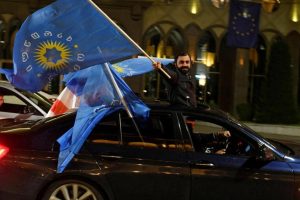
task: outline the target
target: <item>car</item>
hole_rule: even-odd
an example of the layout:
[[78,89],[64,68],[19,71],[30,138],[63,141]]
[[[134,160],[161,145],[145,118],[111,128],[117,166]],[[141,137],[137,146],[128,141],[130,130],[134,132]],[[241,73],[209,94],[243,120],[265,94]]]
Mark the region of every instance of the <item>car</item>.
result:
[[0,107],[0,125],[4,125],[7,121],[14,120],[28,120],[39,119],[44,118],[51,107],[52,103],[48,100],[42,97],[36,93],[33,93],[15,88],[15,87],[6,81],[0,81],[0,96],[2,100]]
[[[21,200],[81,199],[104,200],[123,200],[127,199],[136,200],[144,199],[167,200],[194,200],[203,199],[226,200],[262,200],[266,199],[279,200],[295,200],[300,199],[300,160],[292,149],[276,141],[271,141],[261,136],[226,113],[208,106],[201,106],[197,108],[180,108],[167,105],[149,105],[151,111],[148,119],[133,119],[123,110],[116,111],[102,119],[93,129],[79,152],[72,160],[62,173],[57,173],[59,146],[56,140],[74,125],[76,111],[66,114],[34,121],[20,122],[0,129],[0,199]],[[220,138],[215,136],[225,131],[230,132],[230,137]],[[200,141],[201,136],[206,136],[211,139]],[[222,148],[224,153],[217,153]]]
[[35,93],[47,101],[50,101],[51,103],[55,102],[56,98],[57,100],[58,95],[56,94],[50,94],[44,91],[39,91]]

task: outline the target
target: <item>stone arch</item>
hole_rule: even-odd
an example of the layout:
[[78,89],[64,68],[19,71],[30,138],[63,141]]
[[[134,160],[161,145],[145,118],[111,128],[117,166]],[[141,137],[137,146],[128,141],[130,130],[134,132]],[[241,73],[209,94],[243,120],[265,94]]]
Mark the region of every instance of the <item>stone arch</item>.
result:
[[[167,21],[164,21],[151,25],[145,32],[143,38],[143,44],[146,48],[146,50],[150,55],[158,57],[172,57],[182,49],[186,43],[183,30],[175,24]],[[161,79],[159,73],[155,72],[144,74],[143,79],[143,90],[146,93],[143,93],[143,97],[147,99],[167,99],[166,90],[166,86]]]
[[275,37],[279,37],[284,38],[284,35],[279,32],[278,30],[270,29],[264,29],[260,31],[260,35],[264,38],[264,40],[266,43],[267,48],[269,51],[272,41],[272,39]]
[[154,25],[150,27],[149,27],[147,31],[145,33],[143,37],[143,45],[145,48],[147,53],[153,56],[156,56],[157,54],[157,49],[160,42],[164,37],[164,35],[165,35],[163,31],[159,25]]
[[199,39],[199,35],[200,35],[202,31],[200,27],[196,24],[194,23],[190,23],[184,28],[184,32],[187,39],[186,45],[187,43],[188,45],[188,49],[187,49],[193,60],[196,60],[197,58],[197,43]]
[[[165,41],[165,50],[167,57],[172,57],[176,55],[180,52],[184,50],[186,50],[187,46],[186,44],[187,44],[183,31],[180,27],[173,27],[173,28],[169,30],[170,31],[166,34]],[[171,52],[167,53],[169,50],[167,49],[172,49]]]

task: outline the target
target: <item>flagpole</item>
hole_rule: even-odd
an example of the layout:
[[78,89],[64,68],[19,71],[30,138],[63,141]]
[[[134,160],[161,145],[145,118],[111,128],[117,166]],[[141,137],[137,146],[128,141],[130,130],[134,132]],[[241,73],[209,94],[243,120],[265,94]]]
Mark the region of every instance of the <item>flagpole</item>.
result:
[[[102,14],[102,15],[106,17],[107,20],[109,20],[109,22],[115,26],[118,30],[119,31],[133,44],[135,45],[135,47],[139,49],[147,58],[151,60],[153,64],[157,62],[147,54],[140,46],[125,33],[114,21],[110,19],[108,15],[107,15],[91,0],[88,1]],[[171,77],[164,69],[160,68],[158,69],[161,70],[170,80],[171,78]]]
[[111,72],[109,65],[106,63],[104,63],[105,66],[109,74],[111,80],[113,84],[113,85],[117,92],[119,97],[120,97],[121,103],[124,105],[125,109],[127,112],[130,118],[133,118],[133,116],[130,110],[129,109],[129,108],[126,101],[125,101],[122,93],[115,80],[112,73]]
[[106,63],[104,63],[105,66],[109,74],[111,80],[113,84],[113,85],[117,92],[119,97],[120,97],[121,103],[124,105],[125,109],[127,112],[129,116],[132,120],[136,129],[137,129],[139,136],[140,137],[142,142],[144,142],[143,138],[136,123],[130,110],[127,103],[124,98],[123,94],[117,84],[114,77],[108,64]]

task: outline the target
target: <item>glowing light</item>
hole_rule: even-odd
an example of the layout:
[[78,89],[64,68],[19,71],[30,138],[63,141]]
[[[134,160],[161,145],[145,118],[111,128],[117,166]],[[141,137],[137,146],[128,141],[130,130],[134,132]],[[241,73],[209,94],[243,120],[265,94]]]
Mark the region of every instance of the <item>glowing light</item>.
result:
[[215,53],[211,52],[206,52],[206,57],[204,61],[204,64],[208,67],[210,67],[214,65],[215,55]]
[[206,75],[205,74],[201,74],[197,77],[199,77],[199,85],[201,86],[205,86],[206,84]]
[[300,5],[297,3],[293,3],[291,7],[290,16],[291,21],[296,22],[298,22],[300,17]]
[[244,62],[245,62],[243,57],[240,57],[239,60],[239,64],[240,66],[244,66]]
[[189,0],[188,6],[190,7],[188,9],[191,14],[198,14],[200,12],[201,8],[200,0]]
[[9,148],[5,146],[0,144],[0,160],[2,158],[8,153],[9,149]]
[[156,56],[159,58],[162,58],[164,54],[164,41],[160,41],[157,48],[157,52]]

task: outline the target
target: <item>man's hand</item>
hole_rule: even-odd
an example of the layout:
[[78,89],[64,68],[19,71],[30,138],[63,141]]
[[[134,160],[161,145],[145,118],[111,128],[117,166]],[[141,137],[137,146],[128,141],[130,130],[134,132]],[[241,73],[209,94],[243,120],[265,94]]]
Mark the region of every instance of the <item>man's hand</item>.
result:
[[231,137],[231,133],[227,130],[223,132],[224,137],[229,138],[227,137]]
[[161,68],[161,63],[160,62],[157,62],[153,63],[153,68],[156,70],[160,70]]
[[225,136],[223,137],[227,137],[227,138],[231,136],[230,132],[228,131],[222,131],[224,132],[220,132],[219,134]]

